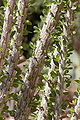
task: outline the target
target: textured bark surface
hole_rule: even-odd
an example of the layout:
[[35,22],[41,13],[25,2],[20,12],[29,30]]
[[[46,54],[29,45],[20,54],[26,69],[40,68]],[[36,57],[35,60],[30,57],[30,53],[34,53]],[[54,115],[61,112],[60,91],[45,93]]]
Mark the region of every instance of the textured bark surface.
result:
[[[45,83],[44,89],[42,94],[42,91],[41,94],[41,98],[42,98],[40,107],[38,112],[37,119],[38,120],[48,120],[48,111],[49,113],[48,108],[48,101],[50,97],[51,89],[48,82],[44,81]],[[51,75],[51,72],[54,70],[55,66],[53,60],[53,55],[50,55],[51,61],[50,65],[51,67],[49,69],[48,76],[48,80],[51,82],[55,82],[51,80],[53,80],[53,79]],[[41,108],[42,108],[42,109],[41,110]]]
[[[44,65],[45,55],[45,54],[47,51],[51,42],[50,33],[54,32],[56,26],[59,21],[60,13],[60,11],[63,7],[63,3],[58,6],[52,4],[51,8],[51,12],[48,13],[46,20],[41,31],[40,35],[40,39],[38,40],[35,52],[35,56],[33,56],[29,65],[29,69],[27,73],[26,74],[25,79],[25,83],[22,88],[23,89],[18,102],[18,108],[16,112],[15,120],[28,120],[28,118],[31,112],[31,108],[30,104],[32,100],[33,99],[37,84],[39,81],[39,74],[42,69],[43,65]],[[52,17],[54,17],[55,21],[52,20]]]
[[4,22],[3,26],[3,30],[0,43],[0,71],[1,73],[2,69],[4,63],[7,50],[7,48],[10,38],[10,32],[13,22],[13,13],[15,6],[15,0],[7,0],[8,4],[7,2],[7,6],[5,12]]
[[59,63],[58,61],[59,65],[59,71],[57,81],[57,90],[59,90],[59,94],[57,94],[56,99],[55,112],[55,120],[59,120],[59,119],[61,115],[61,111],[62,112],[61,106],[63,102],[63,98],[61,97],[63,97],[64,85],[64,72],[63,74],[64,70],[65,61],[64,52],[64,47],[63,43],[64,39],[63,40],[62,36],[59,37],[60,41],[59,44],[61,47],[59,52],[58,50],[56,55],[57,55],[61,56],[59,58]]
[[5,83],[7,83],[6,87],[5,85],[3,89],[4,91],[5,92],[9,90],[12,84],[11,85],[11,80],[14,76],[15,78],[15,68],[17,65],[19,60],[20,50],[19,52],[19,47],[20,47],[22,43],[23,37],[24,23],[26,18],[27,12],[27,1],[25,0],[19,0],[18,5],[18,11],[16,15],[17,16],[16,25],[18,26],[14,26],[15,33],[13,37],[12,45],[12,49],[9,54],[9,65],[7,67],[7,80],[6,78]]
[[13,80],[12,80],[15,76],[16,75],[15,72],[15,67],[17,66],[19,59],[19,52],[20,54],[19,48],[21,45],[23,39],[23,35],[24,23],[26,18],[27,12],[27,0],[19,0],[18,5],[18,11],[16,15],[17,16],[16,25],[18,26],[14,26],[14,29],[15,33],[13,37],[12,46],[13,47],[9,54],[10,54],[9,57],[9,65],[7,67],[7,72],[6,76],[7,76],[6,80],[4,82],[7,84],[2,84],[1,88],[2,90],[2,92],[1,97],[2,95],[1,99],[0,104],[1,102],[0,107],[1,110],[3,106],[3,105],[6,101],[10,92],[12,89],[11,89],[13,82]]

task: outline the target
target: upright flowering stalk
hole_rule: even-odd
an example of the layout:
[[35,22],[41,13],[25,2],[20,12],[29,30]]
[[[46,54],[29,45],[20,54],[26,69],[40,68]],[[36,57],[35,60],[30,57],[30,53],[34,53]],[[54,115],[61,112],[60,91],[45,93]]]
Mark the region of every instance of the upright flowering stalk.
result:
[[[39,74],[43,67],[45,58],[45,53],[46,55],[47,49],[48,49],[51,42],[50,33],[54,32],[56,26],[59,20],[60,14],[60,12],[63,7],[63,3],[58,6],[53,4],[52,3],[50,11],[47,16],[46,20],[41,31],[39,40],[38,40],[35,52],[35,56],[33,56],[29,65],[29,69],[25,76],[25,83],[22,88],[22,92],[19,99],[18,103],[18,107],[15,118],[17,120],[28,120],[28,118],[31,112],[31,109],[30,104],[34,96],[34,94],[36,90],[37,84],[39,81]],[[54,20],[54,22],[52,18],[56,19]]]
[[[19,52],[19,47],[20,47],[22,43],[23,37],[24,23],[26,18],[27,12],[27,0],[19,0],[18,3],[18,11],[16,15],[17,19],[16,20],[16,26],[15,24],[14,29],[15,33],[12,39],[12,49],[9,53],[9,62],[8,60],[9,64],[7,67],[7,73],[6,75],[7,77],[4,82],[6,83],[4,85],[3,83],[1,87],[2,89],[2,94],[1,103],[3,103],[0,107],[3,105],[6,100],[7,99],[12,87],[13,83],[12,79],[16,76],[15,69],[16,65],[17,66],[19,60],[20,50]],[[5,94],[5,98],[4,96]]]
[[10,32],[13,22],[13,13],[15,6],[15,0],[7,0],[7,7],[6,7],[4,21],[2,34],[0,44],[0,74],[2,70],[2,68],[4,63],[7,50],[7,48],[10,38]]

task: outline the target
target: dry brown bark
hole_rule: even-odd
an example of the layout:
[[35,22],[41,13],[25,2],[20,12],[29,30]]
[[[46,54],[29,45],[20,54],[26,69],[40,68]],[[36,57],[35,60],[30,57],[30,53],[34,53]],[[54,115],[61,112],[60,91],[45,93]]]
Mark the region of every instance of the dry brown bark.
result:
[[[35,56],[33,56],[29,65],[29,69],[27,73],[26,72],[25,80],[24,78],[25,83],[22,87],[22,92],[19,99],[16,113],[15,118],[15,120],[28,120],[28,118],[31,112],[31,108],[30,104],[33,98],[34,98],[34,94],[36,90],[37,84],[38,82],[39,84],[39,74],[43,67],[45,58],[45,55],[49,47],[51,42],[50,33],[54,32],[55,28],[59,21],[60,15],[61,12],[60,12],[64,5],[63,3],[61,4],[57,6],[58,5],[53,5],[52,3],[51,8],[51,12],[48,13],[46,20],[41,31],[40,35],[40,39],[38,41],[35,52]],[[52,16],[55,20],[53,22]]]
[[4,63],[7,50],[8,44],[10,40],[10,32],[13,22],[13,13],[15,6],[15,0],[7,0],[7,7],[6,7],[4,21],[2,34],[1,38],[0,47],[0,74],[2,70],[2,68]]

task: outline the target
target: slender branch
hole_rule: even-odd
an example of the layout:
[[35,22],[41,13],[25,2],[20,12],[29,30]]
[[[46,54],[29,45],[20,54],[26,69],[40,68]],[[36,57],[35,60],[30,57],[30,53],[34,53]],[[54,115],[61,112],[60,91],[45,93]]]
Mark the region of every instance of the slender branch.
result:
[[[64,14],[65,19],[65,23],[63,25],[62,23],[63,31],[63,36],[60,36],[59,40],[60,38],[60,43],[59,43],[61,47],[61,50],[59,50],[60,54],[59,53],[60,58],[59,63],[59,71],[58,82],[57,89],[58,89],[60,93],[57,95],[56,106],[56,111],[55,109],[56,113],[55,111],[56,115],[56,120],[60,118],[61,115],[62,117],[61,113],[62,115],[62,107],[61,109],[62,104],[64,104],[63,100],[64,94],[64,87],[65,79],[66,75],[64,74],[66,67],[67,64],[66,61],[68,58],[68,56],[66,59],[65,53],[67,52],[68,55],[68,46],[70,43],[71,35],[70,30],[71,32],[71,22],[73,19],[72,14],[73,16],[73,11],[71,11],[71,8],[68,8],[66,14]],[[64,44],[66,43],[66,45]],[[64,42],[65,40],[65,43]]]
[[62,36],[60,36],[60,42],[59,43],[61,47],[60,50],[61,48],[60,53],[58,53],[60,57],[59,60],[60,58],[59,63],[59,69],[58,78],[57,83],[58,81],[57,88],[59,90],[59,94],[57,94],[56,98],[57,96],[56,100],[56,104],[55,115],[55,120],[58,120],[60,118],[61,112],[61,107],[63,100],[62,101],[64,87],[64,73],[63,75],[64,70],[64,66],[65,62],[63,61],[65,61],[64,52],[64,47],[63,43],[64,39],[63,40]]
[[[23,38],[24,21],[25,21],[27,13],[27,0],[19,0],[18,5],[18,11],[16,15],[17,16],[16,25],[18,26],[14,26],[15,33],[13,37],[13,45],[12,43],[13,48],[11,52],[10,50],[9,63],[9,65],[7,67],[7,73],[6,75],[7,77],[4,82],[6,83],[4,84],[2,84],[1,89],[2,87],[1,103],[0,101],[1,105],[0,103],[0,109],[2,105],[3,107],[3,105],[6,101],[11,90],[12,86],[13,83],[12,78],[14,78],[16,74],[15,71],[15,67],[17,66],[19,59],[19,53],[20,55],[19,47],[21,46]],[[5,98],[4,96],[5,94]]]
[[1,74],[3,64],[4,64],[6,54],[7,50],[7,48],[10,38],[10,32],[13,22],[13,13],[15,6],[15,0],[7,0],[8,4],[7,2],[7,5],[5,13],[4,22],[3,26],[3,30],[1,38],[0,47],[0,72]]
[[[37,120],[48,120],[48,107],[47,103],[50,97],[51,89],[49,86],[48,81],[45,81],[45,84],[44,89],[42,94],[41,92],[42,102],[41,100],[41,105],[39,109],[38,113],[37,117],[38,115]],[[53,60],[53,56],[51,55],[50,54],[51,61],[50,65],[51,67],[49,69],[48,76],[48,80],[52,81],[53,80],[51,76],[51,73],[54,69],[55,68]],[[42,109],[41,110],[41,108],[42,108]]]
[[[15,120],[28,120],[28,118],[31,112],[31,108],[30,104],[34,96],[35,90],[36,92],[37,83],[39,82],[38,80],[39,74],[43,67],[45,58],[45,53],[49,47],[51,42],[50,33],[54,32],[56,26],[59,20],[60,16],[60,12],[64,5],[63,3],[58,6],[52,4],[51,7],[51,12],[49,12],[47,16],[46,21],[44,24],[40,34],[40,38],[37,44],[35,52],[35,56],[33,56],[29,65],[29,69],[27,73],[26,74],[24,82],[25,81],[24,87],[23,85],[22,89],[23,89],[18,102],[18,108],[16,113]],[[55,21],[52,20],[52,16],[54,16],[53,19],[54,17]]]
[[14,76],[15,78],[15,67],[17,66],[19,59],[20,52],[19,49],[20,45],[21,46],[23,38],[24,23],[24,22],[26,18],[27,12],[27,1],[25,0],[19,0],[18,5],[18,11],[16,15],[17,17],[16,25],[18,26],[14,26],[15,33],[13,37],[12,47],[13,45],[13,47],[11,51],[10,50],[9,61],[9,66],[7,66],[7,78],[5,82],[6,84],[7,82],[7,84],[4,89],[4,92],[8,91],[11,86],[11,80]]

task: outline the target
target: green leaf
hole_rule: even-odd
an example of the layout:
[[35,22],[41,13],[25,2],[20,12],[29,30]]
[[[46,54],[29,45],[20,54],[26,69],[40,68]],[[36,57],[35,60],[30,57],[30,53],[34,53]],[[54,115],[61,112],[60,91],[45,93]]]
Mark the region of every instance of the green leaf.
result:
[[6,76],[2,75],[0,78],[0,82],[3,82],[5,84],[4,80],[6,79]]
[[71,10],[72,8],[72,10],[76,10],[77,7],[76,6],[72,6]]
[[38,27],[36,26],[32,27],[34,28],[34,33],[38,33],[40,31]]
[[31,41],[29,45],[32,49],[35,49],[36,47]]
[[52,78],[56,78],[58,75],[54,72],[53,71],[49,74],[51,74]]
[[78,92],[76,91],[75,90],[74,94],[77,98],[78,96]]
[[80,80],[74,80],[79,84],[80,84]]
[[59,61],[60,60],[60,56],[58,55],[55,56],[57,57],[53,59],[56,61]]
[[19,12],[20,16],[23,16],[23,12]]
[[53,113],[53,112],[51,112],[50,114],[52,117]]
[[10,96],[11,98],[12,96],[13,100],[18,101],[18,94],[16,93],[11,93]]
[[20,84],[14,83],[13,82],[13,87],[17,88],[19,85]]
[[19,80],[19,77],[20,77],[22,76],[18,76],[17,77],[15,80],[14,78],[13,85],[13,86],[17,88],[19,85],[23,83],[23,80],[20,78]]
[[18,101],[18,96],[15,92],[15,94],[12,95],[14,96],[12,96],[15,101]]
[[11,6],[10,5],[10,3],[7,3],[7,7]]
[[76,99],[71,102],[73,103],[71,104],[76,105]]
[[16,65],[15,70],[16,70],[18,75],[22,73],[22,70],[17,66]]
[[71,108],[69,111],[72,113],[74,113],[74,108]]
[[32,24],[29,20],[25,20],[25,24],[29,25],[33,25]]

